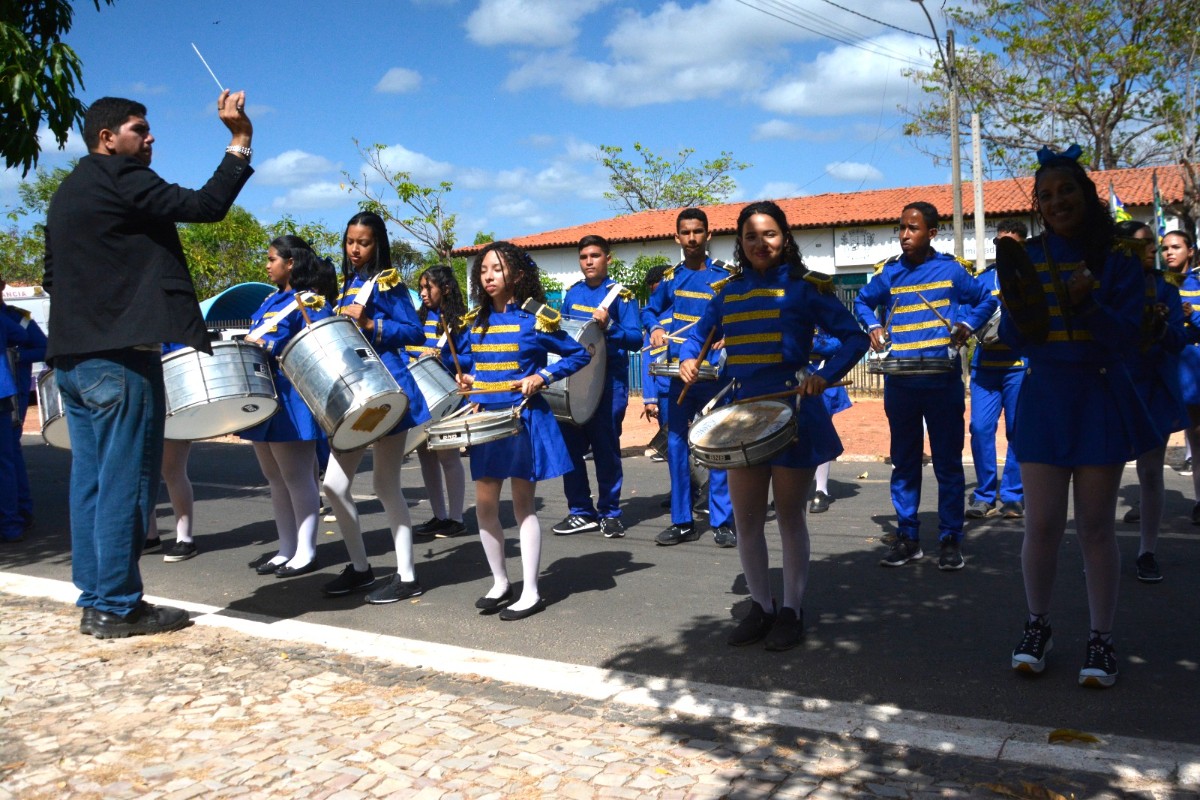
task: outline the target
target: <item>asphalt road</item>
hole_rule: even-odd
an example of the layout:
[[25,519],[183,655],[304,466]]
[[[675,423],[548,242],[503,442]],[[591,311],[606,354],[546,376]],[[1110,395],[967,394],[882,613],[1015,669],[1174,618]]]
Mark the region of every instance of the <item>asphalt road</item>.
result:
[[[1165,581],[1143,586],[1132,577],[1138,539],[1136,526],[1117,523],[1124,567],[1116,637],[1121,676],[1113,690],[1089,691],[1076,686],[1088,629],[1081,557],[1071,530],[1063,547],[1053,614],[1056,643],[1046,673],[1032,680],[1009,670],[1009,654],[1020,636],[1025,607],[1019,563],[1021,522],[968,521],[965,570],[945,574],[936,569],[935,485],[930,467],[924,470],[926,559],[897,569],[880,568],[881,536],[894,530],[885,463],[838,463],[832,469],[832,509],[812,519],[812,564],[805,608],[807,636],[804,646],[788,653],[729,648],[724,638],[748,603],[736,551],[716,548],[708,532],[700,541],[664,549],[652,539],[670,520],[660,504],[668,487],[666,467],[641,456],[625,459],[625,539],[607,540],[596,533],[553,537],[548,529],[567,514],[559,480],[538,487],[544,533],[542,593],[552,603],[544,614],[512,624],[475,612],[473,603],[491,584],[476,536],[416,543],[417,572],[427,594],[412,601],[377,607],[364,604],[361,595],[329,600],[318,591],[347,561],[335,524],[322,524],[318,548],[322,571],[288,580],[257,576],[246,564],[274,552],[275,535],[267,491],[250,447],[241,444],[201,443],[193,448],[190,472],[195,485],[198,558],[170,565],[152,553],[141,560],[148,593],[224,607],[227,614],[267,620],[294,618],[360,630],[660,676],[983,719],[1200,744],[1200,599],[1200,529],[1189,524],[1191,480],[1167,469],[1167,510],[1158,550]],[[70,455],[25,436],[25,452],[35,490],[37,525],[25,542],[0,548],[0,569],[64,580],[71,579],[66,497]],[[370,455],[355,483],[376,575],[390,575],[395,563],[380,503],[371,497]],[[414,523],[431,516],[414,458],[403,473]],[[514,582],[521,576],[509,503],[502,503]],[[165,534],[174,528],[164,488],[159,523]],[[779,545],[768,522],[774,580],[778,586]],[[1136,483],[1129,467],[1123,495]]]

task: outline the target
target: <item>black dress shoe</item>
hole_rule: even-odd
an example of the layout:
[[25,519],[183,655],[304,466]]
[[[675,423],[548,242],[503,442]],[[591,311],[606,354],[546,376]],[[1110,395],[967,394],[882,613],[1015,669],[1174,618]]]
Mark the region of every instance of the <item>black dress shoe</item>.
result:
[[288,578],[295,577],[311,573],[317,571],[318,565],[315,558],[306,565],[299,567],[290,567],[286,565],[281,565],[273,572],[277,578]]
[[112,613],[97,611],[88,631],[92,635],[100,639],[126,638],[132,636],[170,632],[186,627],[189,623],[188,613],[181,609],[163,606],[156,606],[142,601],[134,610],[124,616]]
[[821,491],[817,491],[810,503],[808,511],[811,514],[823,513],[828,510],[831,500],[830,496],[826,493]]
[[484,611],[494,611],[511,602],[513,595],[511,584],[500,597],[495,598],[481,597],[475,602],[475,608]]
[[274,575],[283,564],[279,563],[272,563],[269,559],[253,567],[255,571],[258,575]]
[[531,607],[521,610],[515,610],[511,608],[504,608],[498,615],[500,620],[505,621],[516,621],[524,619],[539,613],[545,609],[545,603],[544,599],[540,598]]
[[86,635],[92,635],[94,623],[96,619],[97,612],[95,608],[91,607],[83,607],[80,621],[79,632]]

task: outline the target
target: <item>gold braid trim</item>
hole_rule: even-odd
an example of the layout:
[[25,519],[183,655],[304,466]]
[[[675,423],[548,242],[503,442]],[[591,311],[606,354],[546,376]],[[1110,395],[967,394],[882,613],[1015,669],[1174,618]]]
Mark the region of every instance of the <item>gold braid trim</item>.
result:
[[1185,280],[1185,274],[1167,271],[1162,273],[1161,273],[1164,280],[1176,288],[1180,288]]
[[376,277],[376,281],[375,285],[384,291],[390,290],[402,282],[400,273],[396,269],[392,268],[380,272]]
[[622,300],[629,301],[633,300],[635,296],[632,291],[627,288],[623,288],[619,291],[618,295]]
[[810,270],[803,275],[803,279],[814,285],[821,294],[833,294],[834,290],[834,283],[832,277],[814,272]]
[[319,310],[324,308],[326,301],[323,296],[305,292],[298,295],[298,299],[301,304],[308,309]]

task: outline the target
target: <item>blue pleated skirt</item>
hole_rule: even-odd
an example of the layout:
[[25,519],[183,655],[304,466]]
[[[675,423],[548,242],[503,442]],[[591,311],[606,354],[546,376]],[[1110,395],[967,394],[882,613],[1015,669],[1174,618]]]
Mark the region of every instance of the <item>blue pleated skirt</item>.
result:
[[309,441],[325,439],[326,435],[296,388],[275,368],[273,374],[280,407],[279,411],[269,419],[258,425],[241,432],[239,436],[246,440],[264,442]]
[[[543,397],[534,395],[521,412],[522,427],[517,435],[470,447],[469,452],[472,480],[479,480],[485,478],[499,479],[516,478],[537,482],[561,476],[572,469],[569,455],[557,421]],[[484,410],[498,410],[512,408],[508,403],[482,404]]]

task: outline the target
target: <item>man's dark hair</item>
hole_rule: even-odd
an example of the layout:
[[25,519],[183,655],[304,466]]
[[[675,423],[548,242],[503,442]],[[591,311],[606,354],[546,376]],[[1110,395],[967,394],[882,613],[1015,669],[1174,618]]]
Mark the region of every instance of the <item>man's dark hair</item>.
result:
[[92,103],[86,111],[83,131],[84,143],[90,153],[99,145],[99,136],[101,131],[106,129],[115,132],[131,117],[146,117],[147,109],[143,104],[129,99],[114,97],[103,97]]
[[1028,234],[1028,227],[1023,221],[1012,219],[1006,219],[999,222],[996,229],[998,234],[1003,233],[1013,233],[1023,240],[1027,238]]
[[691,219],[700,221],[707,232],[709,225],[707,216],[704,211],[698,208],[685,208],[678,214],[676,222],[676,230],[678,231],[679,226],[682,221]]
[[610,246],[608,240],[601,236],[597,235],[587,235],[582,237],[578,244],[578,251],[582,251],[585,247],[598,246],[606,256],[610,254]]
[[908,204],[902,209],[901,215],[910,210],[915,210],[922,215],[927,228],[934,229],[938,227],[939,214],[936,208],[933,204],[922,201],[916,201]]
[[643,285],[648,288],[652,287],[662,281],[668,265],[658,264],[651,267],[646,273],[643,280]]

